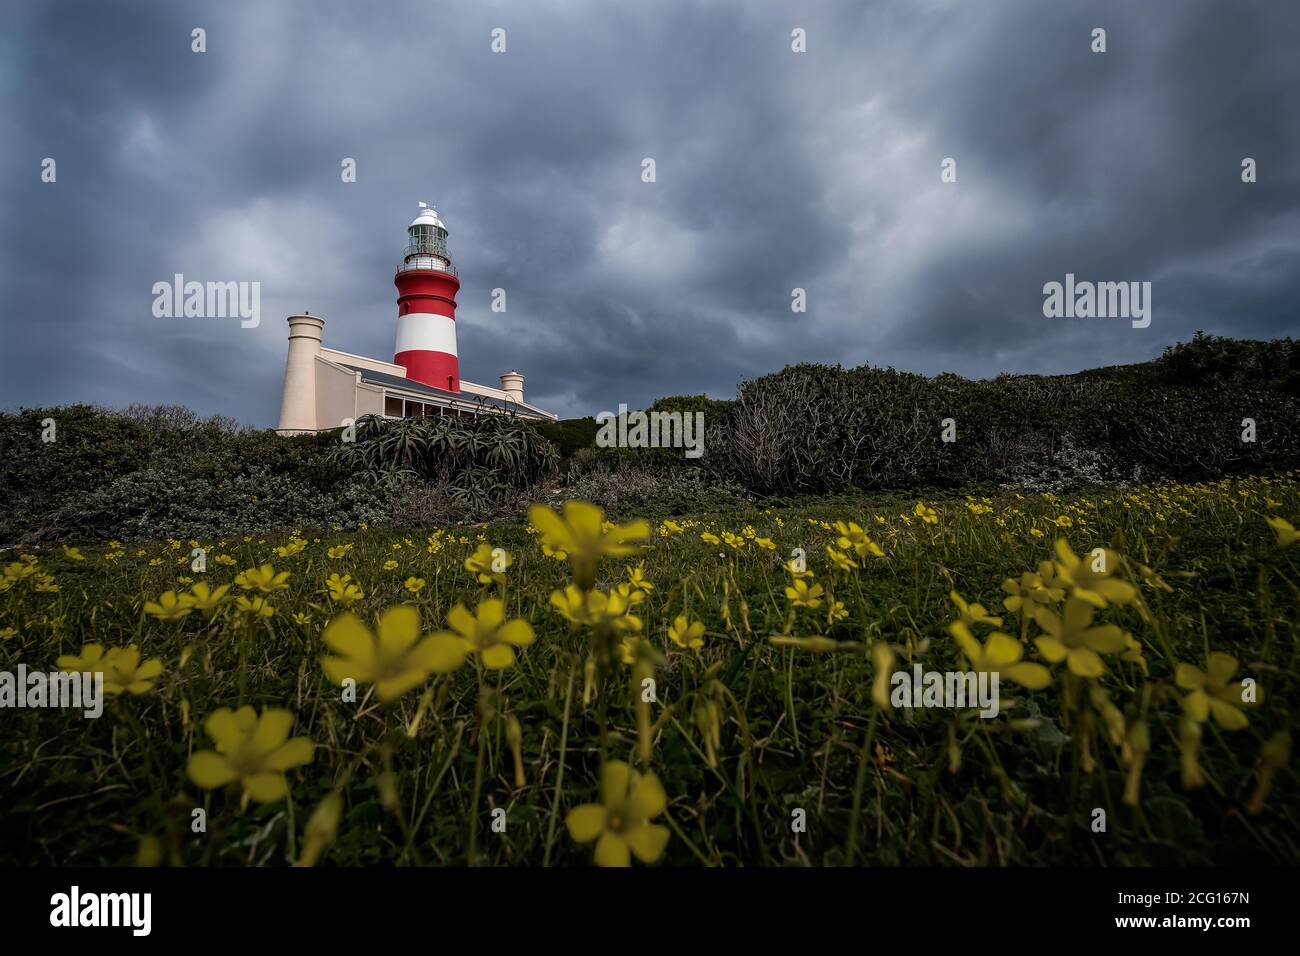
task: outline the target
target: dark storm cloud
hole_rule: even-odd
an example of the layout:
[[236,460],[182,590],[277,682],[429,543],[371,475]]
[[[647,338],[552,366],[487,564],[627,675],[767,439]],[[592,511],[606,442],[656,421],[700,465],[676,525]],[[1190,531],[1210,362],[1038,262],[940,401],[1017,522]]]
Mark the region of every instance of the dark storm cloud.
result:
[[[393,271],[416,199],[433,199],[447,222],[463,285],[457,319],[463,376],[488,385],[511,366],[526,372],[530,400],[572,416],[684,392],[729,397],[738,381],[799,361],[887,364],[927,372],[1065,371],[1147,358],[1196,329],[1262,338],[1296,333],[1299,286],[1297,64],[1293,52],[1300,7],[1276,2],[1046,3],[1017,0],[797,4],[724,2],[591,3],[103,3],[26,5],[11,12],[0,45],[0,188],[4,195],[0,404],[176,402],[267,426],[276,422],[288,313],[324,314],[327,345],[387,359],[394,337]],[[179,271],[189,278],[262,282],[262,326],[243,330],[235,320],[155,320],[150,287]],[[1083,279],[1152,281],[1153,325],[1042,318],[1042,287],[1072,272]],[[1260,183],[1240,183],[1241,157],[1259,160]],[[58,159],[58,184],[38,182],[43,157]],[[958,184],[939,183],[939,161],[957,159]],[[1089,31],[1106,27],[1109,52],[1091,54]],[[790,313],[791,288],[808,290],[809,312]],[[192,27],[207,29],[208,53],[190,53]],[[808,30],[808,53],[790,52],[791,28]],[[342,158],[358,160],[358,183],[340,182]],[[493,27],[507,29],[507,54],[489,50]],[[655,158],[658,182],[641,182],[642,158]],[[506,289],[507,312],[490,311],[491,290]]]

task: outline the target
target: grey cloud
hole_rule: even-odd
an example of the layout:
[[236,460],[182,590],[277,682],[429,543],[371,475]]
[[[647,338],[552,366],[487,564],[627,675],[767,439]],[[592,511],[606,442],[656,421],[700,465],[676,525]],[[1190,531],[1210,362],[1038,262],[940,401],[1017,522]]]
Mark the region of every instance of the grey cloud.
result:
[[[307,4],[50,3],[16,10],[0,43],[2,200],[0,407],[86,400],[112,405],[169,401],[267,426],[277,417],[287,314],[304,309],[326,316],[329,345],[386,359],[393,349],[393,272],[415,199],[434,199],[447,223],[463,286],[458,317],[463,376],[487,384],[511,366],[526,372],[529,398],[572,416],[685,392],[730,397],[737,382],[800,361],[886,364],[926,372],[1064,371],[1149,358],[1195,329],[1262,338],[1297,333],[1300,247],[1296,223],[1299,64],[1292,53],[1300,7],[1280,3],[1048,4],[1026,0],[784,4],[666,0],[657,4],[408,2],[363,6],[329,0]],[[1041,286],[1064,276],[1154,282],[1156,318],[1148,330],[1043,319]],[[263,327],[152,318],[150,285],[173,274],[263,281]],[[958,185],[938,184],[939,160],[958,159]],[[1109,53],[1087,51],[1091,26],[1107,27]],[[58,185],[38,182],[42,157],[58,158]],[[1261,182],[1240,184],[1239,161],[1257,158]],[[809,289],[808,315],[790,313],[790,289]],[[809,53],[789,52],[792,27],[808,29]],[[209,53],[190,53],[190,29],[207,28]],[[490,53],[489,30],[507,28],[508,53]],[[359,182],[339,182],[342,157],[358,159]],[[657,159],[658,183],[640,182],[642,157]],[[508,312],[489,311],[494,287],[508,290]]]

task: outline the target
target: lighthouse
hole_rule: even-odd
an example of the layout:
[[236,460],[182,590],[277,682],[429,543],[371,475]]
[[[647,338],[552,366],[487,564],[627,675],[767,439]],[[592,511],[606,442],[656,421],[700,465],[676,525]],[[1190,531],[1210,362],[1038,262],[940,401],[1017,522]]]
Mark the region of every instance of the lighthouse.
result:
[[461,284],[447,252],[447,229],[432,207],[421,201],[418,215],[408,228],[408,245],[393,279],[399,293],[395,357],[391,362],[323,345],[324,318],[306,311],[288,317],[289,334],[279,429],[282,435],[294,435],[347,427],[365,415],[393,419],[504,414],[535,421],[557,421],[557,415],[524,400],[524,375],[514,368],[500,376],[500,388],[460,380],[455,327],[456,295]]
[[398,314],[394,364],[405,368],[408,379],[453,393],[461,392],[455,325],[456,294],[460,283],[447,251],[447,229],[432,206],[420,201],[419,213],[409,226],[407,247],[394,279],[398,292]]

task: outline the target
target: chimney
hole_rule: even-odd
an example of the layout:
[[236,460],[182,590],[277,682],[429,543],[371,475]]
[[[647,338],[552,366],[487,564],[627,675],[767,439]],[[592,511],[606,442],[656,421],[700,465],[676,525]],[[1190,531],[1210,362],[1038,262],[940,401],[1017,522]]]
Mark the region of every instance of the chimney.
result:
[[500,376],[501,389],[506,393],[509,399],[519,404],[524,404],[524,393],[523,389],[524,375],[512,370]]
[[316,375],[315,360],[321,348],[321,334],[325,320],[308,314],[288,316],[289,331],[287,360],[278,433],[285,435],[313,432],[317,429],[316,412]]

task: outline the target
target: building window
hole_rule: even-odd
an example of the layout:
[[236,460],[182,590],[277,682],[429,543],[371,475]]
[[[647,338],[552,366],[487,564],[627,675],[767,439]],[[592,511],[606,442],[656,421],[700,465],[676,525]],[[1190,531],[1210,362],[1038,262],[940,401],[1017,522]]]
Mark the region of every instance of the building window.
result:
[[386,417],[402,417],[403,411],[402,399],[390,395],[386,395],[384,413]]

